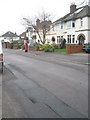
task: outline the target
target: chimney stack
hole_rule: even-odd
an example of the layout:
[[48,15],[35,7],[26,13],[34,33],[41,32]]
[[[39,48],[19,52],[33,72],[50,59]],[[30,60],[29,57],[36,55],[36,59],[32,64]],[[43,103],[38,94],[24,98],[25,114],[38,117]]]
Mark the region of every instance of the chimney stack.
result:
[[74,2],[73,2],[70,7],[70,12],[71,14],[75,12],[76,10],[76,6]]
[[38,18],[36,21],[36,27],[39,28],[40,26],[40,20]]
[[90,6],[90,0],[88,0],[87,3],[88,6]]

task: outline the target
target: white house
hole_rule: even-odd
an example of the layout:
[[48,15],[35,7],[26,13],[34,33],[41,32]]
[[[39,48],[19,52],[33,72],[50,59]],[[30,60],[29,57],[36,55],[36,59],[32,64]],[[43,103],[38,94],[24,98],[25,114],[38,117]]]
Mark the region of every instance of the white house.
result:
[[60,44],[61,43],[61,39],[65,39],[67,44],[81,44],[90,42],[90,6],[88,5],[82,6],[84,7],[76,8],[76,7],[75,3],[72,3],[70,7],[70,13],[59,19],[54,22],[53,23],[50,28],[50,30],[47,34],[47,38],[46,36],[47,42],[53,43],[52,42],[52,38],[55,38],[55,42],[56,44]]
[[1,36],[1,39],[5,42],[9,42],[9,43],[13,41],[19,41],[19,37],[15,32],[15,34],[9,31],[7,32]]

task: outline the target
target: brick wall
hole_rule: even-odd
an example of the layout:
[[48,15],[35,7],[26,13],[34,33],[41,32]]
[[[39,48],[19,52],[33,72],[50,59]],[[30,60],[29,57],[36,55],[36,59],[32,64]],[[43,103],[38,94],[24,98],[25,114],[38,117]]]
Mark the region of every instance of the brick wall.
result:
[[82,45],[78,45],[68,44],[66,46],[66,54],[78,53],[83,51],[82,48],[83,50],[83,46]]

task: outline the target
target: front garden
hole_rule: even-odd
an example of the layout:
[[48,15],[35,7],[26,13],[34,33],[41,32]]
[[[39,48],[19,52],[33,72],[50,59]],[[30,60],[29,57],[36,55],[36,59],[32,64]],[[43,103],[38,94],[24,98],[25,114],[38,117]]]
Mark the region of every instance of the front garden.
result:
[[[62,46],[59,44],[46,44],[42,45],[38,43],[34,43],[33,46],[27,46],[29,47],[28,50],[31,51],[41,51],[48,52],[61,53],[65,53],[66,51],[65,46],[66,45]],[[13,49],[20,49],[25,50],[25,45],[23,44],[21,44],[17,41],[12,41],[14,42],[10,43],[10,48]]]

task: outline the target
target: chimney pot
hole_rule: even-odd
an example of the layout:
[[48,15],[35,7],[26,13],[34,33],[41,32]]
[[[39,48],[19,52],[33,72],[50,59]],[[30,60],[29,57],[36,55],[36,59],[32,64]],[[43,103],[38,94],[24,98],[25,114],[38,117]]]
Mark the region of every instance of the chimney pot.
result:
[[38,18],[36,21],[36,26],[39,27],[40,25],[40,20]]
[[71,14],[75,12],[76,10],[76,6],[74,2],[73,2],[70,7],[70,12]]

